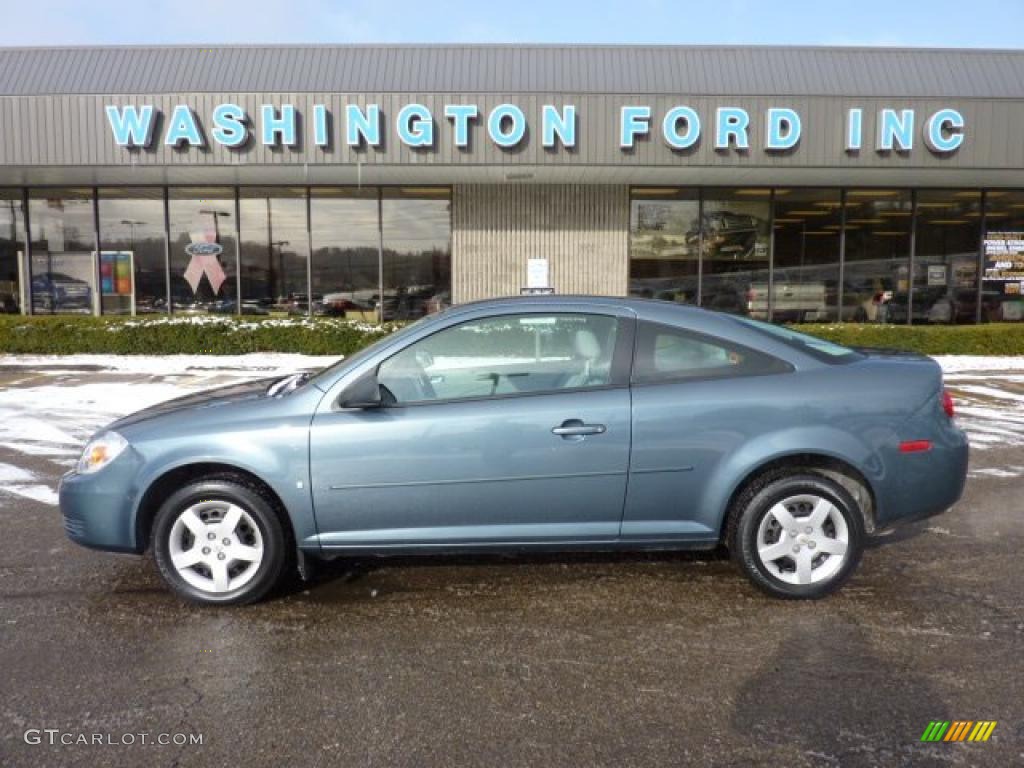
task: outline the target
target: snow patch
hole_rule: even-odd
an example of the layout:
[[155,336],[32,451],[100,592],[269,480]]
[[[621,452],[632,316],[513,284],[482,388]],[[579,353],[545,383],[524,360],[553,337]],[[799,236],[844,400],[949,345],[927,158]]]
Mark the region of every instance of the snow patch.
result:
[[1024,467],[1018,466],[1009,466],[1004,468],[982,468],[971,470],[968,474],[969,477],[975,477],[980,476],[984,477],[1007,478],[1014,478],[1024,476]]
[[27,470],[10,464],[0,463],[0,492],[11,494],[30,499],[46,504],[55,506],[58,502],[58,497],[54,490],[48,486],[38,483],[38,479],[35,474]]
[[949,355],[933,356],[945,372],[950,373],[965,371],[1000,371],[1015,370],[1024,371],[1024,356],[1008,356],[1004,357],[984,356]]

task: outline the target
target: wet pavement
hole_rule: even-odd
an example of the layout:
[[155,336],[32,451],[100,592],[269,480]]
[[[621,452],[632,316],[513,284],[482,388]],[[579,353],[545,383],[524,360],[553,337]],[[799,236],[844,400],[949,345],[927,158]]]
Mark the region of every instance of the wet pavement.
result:
[[[782,603],[755,592],[728,561],[716,555],[609,555],[399,560],[343,563],[267,602],[242,609],[205,609],[182,604],[164,589],[150,559],[89,552],[66,541],[57,509],[29,495],[0,494],[0,766],[106,765],[503,766],[535,765],[884,766],[1024,764],[1024,448],[1009,441],[974,452],[966,496],[955,509],[869,550],[853,580],[835,597],[814,603]],[[998,720],[988,743],[920,744],[922,731],[933,720]],[[0,445],[0,465],[22,469],[33,483],[51,487],[68,462],[66,454],[31,455]],[[202,745],[142,745],[141,739],[179,733],[202,736]],[[59,729],[55,745],[25,743],[30,729]],[[94,735],[135,744],[59,744]],[[0,378],[10,390],[14,374]]]

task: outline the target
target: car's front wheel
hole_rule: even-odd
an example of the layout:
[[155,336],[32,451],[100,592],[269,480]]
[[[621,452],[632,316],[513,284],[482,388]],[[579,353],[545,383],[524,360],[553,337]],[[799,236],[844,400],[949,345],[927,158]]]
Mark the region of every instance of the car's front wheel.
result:
[[740,496],[734,509],[730,547],[734,558],[749,579],[758,587],[774,596],[793,599],[810,599],[823,597],[839,588],[857,567],[863,550],[865,534],[862,512],[852,495],[837,483],[822,475],[807,473],[791,473],[773,476],[755,484]]
[[193,602],[224,605],[251,603],[260,599],[279,582],[287,561],[288,544],[282,524],[266,494],[241,477],[200,479],[173,493],[158,510],[152,529],[152,547],[158,568],[163,578],[176,593]]

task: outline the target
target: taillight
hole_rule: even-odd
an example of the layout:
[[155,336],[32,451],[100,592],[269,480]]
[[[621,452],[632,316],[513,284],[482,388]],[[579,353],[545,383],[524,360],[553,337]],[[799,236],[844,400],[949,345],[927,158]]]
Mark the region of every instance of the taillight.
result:
[[948,391],[943,390],[942,397],[942,406],[945,413],[950,419],[954,418],[955,414],[954,402]]

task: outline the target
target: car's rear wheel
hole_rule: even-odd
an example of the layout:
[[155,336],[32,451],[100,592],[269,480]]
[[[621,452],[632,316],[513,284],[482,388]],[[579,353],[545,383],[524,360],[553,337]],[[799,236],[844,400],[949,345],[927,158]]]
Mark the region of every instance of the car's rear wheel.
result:
[[856,568],[862,555],[865,533],[862,513],[855,499],[841,485],[822,475],[800,472],[771,476],[747,489],[738,500],[733,510],[730,548],[734,558],[748,578],[758,587],[774,596],[793,599],[814,599],[830,594],[840,587]]
[[158,510],[152,530],[152,547],[158,568],[163,578],[177,594],[193,602],[224,605],[251,603],[261,598],[278,583],[286,565],[288,545],[284,530],[269,498],[257,487],[239,478],[214,478],[193,482],[171,495]]

